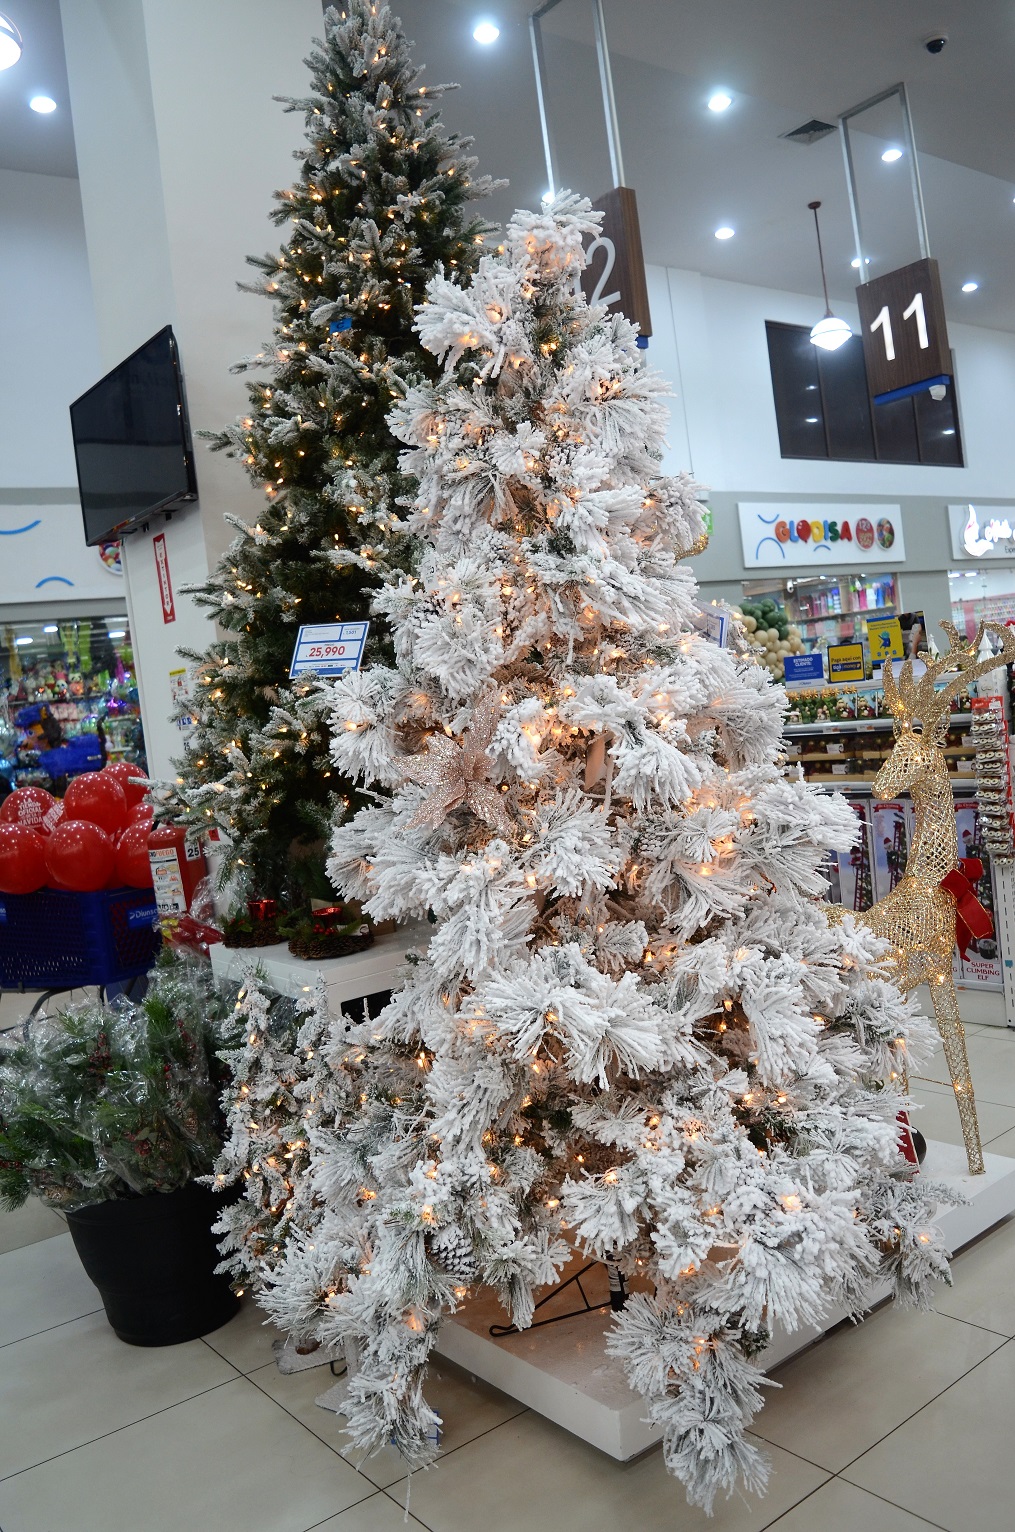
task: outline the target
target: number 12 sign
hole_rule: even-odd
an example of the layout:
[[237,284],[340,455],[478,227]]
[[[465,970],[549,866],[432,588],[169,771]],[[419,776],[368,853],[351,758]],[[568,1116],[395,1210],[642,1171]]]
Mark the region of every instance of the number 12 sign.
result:
[[938,382],[950,383],[952,365],[937,261],[925,258],[859,285],[857,295],[869,392],[875,405],[918,392]]
[[304,625],[300,628],[290,669],[290,678],[312,671],[321,677],[336,677],[349,670],[358,668],[361,660],[369,626],[367,622]]

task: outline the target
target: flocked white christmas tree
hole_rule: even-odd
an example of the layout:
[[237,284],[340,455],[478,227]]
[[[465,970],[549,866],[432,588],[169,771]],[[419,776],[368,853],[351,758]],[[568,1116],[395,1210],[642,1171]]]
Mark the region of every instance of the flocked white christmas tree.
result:
[[500,257],[485,256],[470,287],[438,276],[417,319],[422,342],[446,362],[441,382],[413,390],[391,418],[419,487],[410,523],[424,545],[417,576],[392,582],[378,598],[394,632],[397,666],[350,674],[331,687],[335,767],[390,795],[334,832],[331,877],[377,919],[433,916],[434,938],[384,1013],[332,1047],[336,1068],[359,1073],[350,1115],[312,1134],[312,1172],[302,1193],[324,1209],[310,1239],[291,1239],[264,1295],[271,1314],[291,1331],[354,1343],[346,1407],[353,1444],[371,1450],[393,1440],[413,1466],[433,1457],[436,1418],[423,1399],[424,1370],[441,1321],[480,1282],[495,1289],[519,1326],[575,1249],[618,1262],[634,1288],[609,1340],[664,1435],[667,1463],[706,1506],[720,1487],[764,1485],[765,1460],[744,1434],[761,1401],[758,1356],[772,1327],[817,1321],[833,1301],[859,1309],[873,1281],[890,1274],[901,1296],[920,1301],[946,1264],[932,1223],[933,1190],[909,1178],[897,1145],[898,1078],[928,1029],[878,972],[876,943],[850,920],[831,930],[820,902],[823,859],[854,836],[848,807],[787,775],[779,754],[784,701],[758,666],[696,633],[695,579],[681,559],[703,535],[696,485],[658,474],[665,418],[663,380],[641,366],[634,328],[579,295],[582,242],[598,224],[587,203],[564,196],[538,214],[516,214]]

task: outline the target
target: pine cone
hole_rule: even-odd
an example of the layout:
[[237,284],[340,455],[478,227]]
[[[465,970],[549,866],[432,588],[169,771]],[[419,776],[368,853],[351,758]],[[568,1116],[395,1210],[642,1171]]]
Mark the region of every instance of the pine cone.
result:
[[430,1238],[430,1254],[433,1262],[444,1269],[448,1275],[465,1283],[473,1283],[479,1275],[479,1266],[473,1251],[472,1243],[455,1223],[441,1229]]

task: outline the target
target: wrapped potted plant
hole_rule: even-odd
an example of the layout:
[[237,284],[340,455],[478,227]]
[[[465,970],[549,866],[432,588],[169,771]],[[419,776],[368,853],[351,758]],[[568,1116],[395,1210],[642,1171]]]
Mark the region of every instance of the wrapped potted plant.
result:
[[227,1281],[213,1271],[219,1257],[210,1227],[221,1211],[221,1198],[196,1180],[209,1172],[223,1140],[216,1049],[233,1041],[232,1004],[214,991],[209,964],[168,951],[154,969],[146,997],[138,1004],[85,1001],[28,1023],[20,1040],[0,1050],[0,1201],[16,1208],[32,1193],[64,1214],[84,1268],[99,1290],[109,1323],[121,1340],[140,1345],[171,1345],[210,1332],[232,1317],[238,1305]]

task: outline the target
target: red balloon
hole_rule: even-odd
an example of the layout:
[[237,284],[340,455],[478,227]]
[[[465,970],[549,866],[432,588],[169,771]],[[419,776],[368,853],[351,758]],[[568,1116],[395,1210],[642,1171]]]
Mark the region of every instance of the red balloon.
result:
[[68,819],[89,821],[112,835],[126,824],[128,817],[127,800],[123,788],[117,780],[103,771],[84,773],[72,779],[67,788],[64,801]]
[[152,888],[153,880],[148,851],[149,826],[141,821],[130,825],[122,832],[116,850],[115,868],[118,882],[139,888]]
[[0,822],[25,826],[36,831],[41,835],[48,836],[64,814],[63,803],[40,786],[24,786],[12,791],[0,807]]
[[[140,767],[123,761],[107,763],[101,774],[110,776],[119,782],[124,791],[129,809],[143,802],[146,794],[148,779]],[[135,784],[131,779],[140,777],[144,779],[144,784]]]
[[8,894],[27,894],[39,889],[46,882],[46,865],[45,860],[46,842],[40,834],[24,825],[4,823],[0,825],[0,892]]
[[95,823],[78,819],[65,819],[54,831],[45,844],[45,864],[50,880],[64,889],[83,892],[92,892],[104,887],[114,872],[115,850],[111,837]]
[[129,816],[128,825],[136,823],[145,823],[150,829],[154,823],[154,808],[149,802],[142,802],[129,809]]

